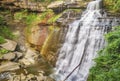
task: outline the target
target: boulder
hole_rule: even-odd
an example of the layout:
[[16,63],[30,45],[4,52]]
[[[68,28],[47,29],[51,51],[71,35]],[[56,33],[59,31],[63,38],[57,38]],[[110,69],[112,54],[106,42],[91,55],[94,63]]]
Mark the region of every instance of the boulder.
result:
[[48,9],[52,9],[54,12],[61,12],[66,9],[66,4],[65,6],[64,1],[55,1],[53,2],[47,6]]
[[20,69],[19,64],[14,62],[4,62],[6,63],[2,63],[0,67],[0,73],[3,72],[7,71],[11,71],[15,70]]
[[16,58],[19,59],[23,57],[23,53],[19,52],[13,52],[16,54]]
[[8,54],[4,54],[2,57],[3,60],[8,60],[9,61],[14,60],[16,56],[15,53],[6,53]]
[[52,9],[57,8],[64,5],[64,1],[56,1],[54,2],[53,2],[47,6],[47,8],[51,8]]
[[0,44],[0,46],[6,49],[6,50],[13,51],[16,49],[17,43],[14,41],[6,39],[7,42],[2,44]]
[[35,60],[38,56],[34,50],[30,49],[28,49],[23,59],[19,60],[19,62],[27,66],[34,64],[35,64]]
[[1,61],[2,60],[15,61],[17,61],[23,57],[23,53],[19,52],[11,52],[6,54],[5,54],[1,57]]

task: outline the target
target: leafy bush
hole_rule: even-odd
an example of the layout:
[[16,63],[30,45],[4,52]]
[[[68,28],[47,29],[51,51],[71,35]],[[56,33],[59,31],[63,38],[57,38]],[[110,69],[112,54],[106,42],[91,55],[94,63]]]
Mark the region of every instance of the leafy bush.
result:
[[105,6],[107,9],[113,12],[120,12],[120,0],[104,0]]
[[106,36],[105,34],[106,42],[107,40],[108,44],[104,49],[99,52],[99,57],[98,57],[95,59],[96,65],[93,67],[92,68],[90,71],[90,73],[88,81],[120,81],[119,78],[120,80],[120,26],[119,26],[115,28],[114,31],[109,32]]

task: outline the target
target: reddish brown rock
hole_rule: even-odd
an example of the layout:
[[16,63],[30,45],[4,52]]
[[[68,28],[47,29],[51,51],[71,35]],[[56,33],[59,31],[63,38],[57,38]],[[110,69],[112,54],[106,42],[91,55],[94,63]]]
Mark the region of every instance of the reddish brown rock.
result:
[[31,30],[31,33],[29,35],[28,40],[31,44],[39,46],[42,46],[47,36],[48,31],[47,33],[47,27],[41,27],[38,26],[31,28],[30,32]]

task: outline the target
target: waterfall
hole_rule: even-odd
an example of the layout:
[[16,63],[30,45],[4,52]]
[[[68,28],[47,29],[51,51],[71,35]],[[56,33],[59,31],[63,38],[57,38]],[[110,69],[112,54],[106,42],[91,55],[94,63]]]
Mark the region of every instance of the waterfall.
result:
[[[91,60],[94,59],[97,55],[97,51],[104,47],[106,43],[104,39],[104,34],[108,32],[112,27],[117,25],[118,24],[117,21],[118,21],[117,18],[109,18],[108,20],[106,12],[105,13],[102,9],[102,0],[97,0],[89,3],[87,9],[83,13],[80,20],[75,20],[73,23],[69,24],[69,28],[67,33],[66,36],[65,41],[63,45],[60,50],[58,60],[56,64],[55,72],[54,74],[54,78],[58,81],[86,81],[88,76],[89,71],[90,67],[95,63]],[[67,78],[66,78],[73,70],[75,71]],[[76,69],[74,68],[77,66],[78,66]]]

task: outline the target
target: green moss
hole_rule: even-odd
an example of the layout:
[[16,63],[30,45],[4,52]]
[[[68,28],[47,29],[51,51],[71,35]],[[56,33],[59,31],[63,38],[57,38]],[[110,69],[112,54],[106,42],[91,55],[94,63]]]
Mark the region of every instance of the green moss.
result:
[[30,25],[35,21],[39,20],[38,15],[34,13],[29,14],[27,15],[25,20],[27,21],[25,21],[27,25]]
[[43,12],[42,14],[41,12],[40,19],[41,20],[45,19],[49,12]]
[[59,15],[55,15],[48,20],[48,23],[51,24],[56,22],[56,20],[60,18],[62,14],[57,14]]
[[55,13],[50,9],[47,10],[47,11],[40,14],[40,20],[42,20],[48,17],[49,16],[51,16]]
[[3,54],[5,54],[9,52],[8,50],[2,48],[1,50],[0,48],[0,53]]

